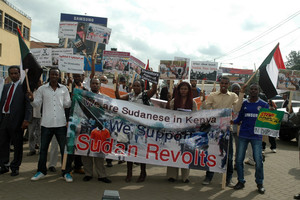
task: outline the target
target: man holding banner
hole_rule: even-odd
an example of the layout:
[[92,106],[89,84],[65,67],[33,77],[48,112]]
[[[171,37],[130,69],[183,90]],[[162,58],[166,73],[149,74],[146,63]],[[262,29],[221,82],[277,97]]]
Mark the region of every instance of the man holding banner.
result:
[[243,102],[238,118],[233,121],[234,124],[242,123],[240,128],[238,149],[237,152],[237,162],[236,160],[237,165],[238,183],[233,188],[237,190],[241,189],[245,187],[244,172],[244,164],[245,152],[250,142],[253,150],[253,154],[256,165],[255,166],[255,180],[257,184],[258,191],[261,195],[265,193],[265,189],[263,185],[264,174],[263,170],[262,147],[262,135],[258,135],[254,133],[254,129],[256,120],[258,116],[259,110],[262,108],[269,108],[269,105],[258,97],[259,91],[259,86],[256,84],[252,84],[250,87],[250,91],[249,98]]
[[[228,89],[230,85],[230,81],[228,77],[224,76],[220,78],[220,90],[216,92],[212,92],[207,98],[207,100],[205,100],[205,92],[203,92],[203,97],[202,108],[205,109],[214,109],[229,108],[233,108],[233,111],[237,112],[240,110],[243,100],[244,92],[247,85],[245,83],[241,90],[238,97],[234,92],[229,92]],[[232,179],[233,169],[232,159],[233,155],[232,134],[231,134],[229,142],[228,164],[227,165],[226,185],[229,186],[233,186],[233,184],[231,180]],[[210,184],[214,174],[214,172],[207,171],[206,176],[202,184],[206,185]]]

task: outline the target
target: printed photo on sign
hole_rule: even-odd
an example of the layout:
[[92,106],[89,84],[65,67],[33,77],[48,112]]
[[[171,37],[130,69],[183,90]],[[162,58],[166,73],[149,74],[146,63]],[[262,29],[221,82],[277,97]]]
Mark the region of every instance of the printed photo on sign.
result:
[[293,70],[280,69],[278,74],[277,89],[284,90],[291,90],[289,91],[298,90],[299,92],[300,80],[300,75],[299,71]]
[[160,79],[162,79],[171,80],[169,79],[178,80],[187,79],[188,77],[188,68],[186,65],[186,61],[179,61],[165,60],[161,60],[160,62],[159,69],[160,75]]
[[129,67],[130,63],[130,53],[128,52],[109,51],[104,51],[103,54],[102,64],[103,70],[106,74],[113,74],[116,72],[119,74],[127,74],[128,76],[130,69]]
[[243,69],[233,68],[219,67],[219,69],[217,73],[217,81],[220,81],[220,77],[222,76],[226,76],[229,77],[231,83],[244,83],[250,78],[253,73],[253,70],[249,69]]
[[104,44],[108,44],[111,33],[111,29],[105,27],[100,25],[90,23],[88,28],[87,33],[86,40],[90,40],[91,41],[100,43]]
[[192,61],[191,64],[190,80],[200,80],[211,81],[215,81],[217,80],[217,76],[218,64],[217,62],[197,61]]

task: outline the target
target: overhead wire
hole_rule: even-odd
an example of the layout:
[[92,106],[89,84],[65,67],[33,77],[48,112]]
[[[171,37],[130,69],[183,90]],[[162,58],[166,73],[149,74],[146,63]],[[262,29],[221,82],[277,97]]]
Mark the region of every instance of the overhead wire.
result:
[[246,42],[239,46],[225,53],[226,54],[221,56],[217,58],[214,59],[219,59],[223,57],[225,57],[244,48],[247,46],[248,46],[261,38],[272,32],[286,23],[300,14],[300,10],[291,15],[287,18],[270,28],[262,33]]

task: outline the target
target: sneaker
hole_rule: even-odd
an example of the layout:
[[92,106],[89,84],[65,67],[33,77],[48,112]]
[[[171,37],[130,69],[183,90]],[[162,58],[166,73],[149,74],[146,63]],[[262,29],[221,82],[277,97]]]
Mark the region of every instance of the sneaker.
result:
[[258,191],[260,194],[264,194],[265,193],[265,189],[263,185],[261,184],[257,184]]
[[98,181],[101,181],[105,183],[111,183],[112,181],[106,177],[102,178],[98,178]]
[[71,175],[69,174],[71,173],[66,173],[64,176],[64,177],[67,183],[68,182],[73,182],[73,179]]
[[211,181],[209,178],[205,177],[205,178],[202,183],[202,185],[209,185]]
[[226,186],[232,188],[234,188],[235,185],[233,181],[231,180],[227,182],[226,181]]
[[271,149],[272,152],[275,153],[277,152],[276,149]]
[[36,181],[41,179],[45,177],[45,175],[41,172],[37,172],[31,179],[31,181]]
[[234,187],[235,190],[239,190],[244,188],[245,186],[245,184],[241,182],[238,182]]

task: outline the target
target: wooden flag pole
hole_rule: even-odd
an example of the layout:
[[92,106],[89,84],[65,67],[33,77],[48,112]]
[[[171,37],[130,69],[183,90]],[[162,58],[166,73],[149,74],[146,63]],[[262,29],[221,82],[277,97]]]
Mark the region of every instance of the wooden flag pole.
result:
[[27,88],[28,92],[31,92],[29,83],[28,78],[27,71],[25,71],[25,76]]
[[246,83],[246,85],[248,85],[250,81],[254,78],[256,74],[259,70],[257,69],[255,72]]

